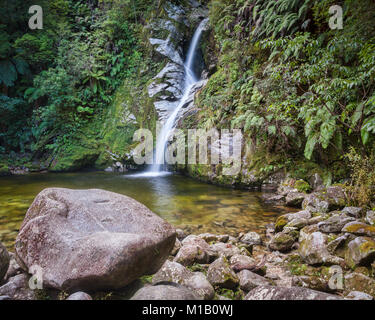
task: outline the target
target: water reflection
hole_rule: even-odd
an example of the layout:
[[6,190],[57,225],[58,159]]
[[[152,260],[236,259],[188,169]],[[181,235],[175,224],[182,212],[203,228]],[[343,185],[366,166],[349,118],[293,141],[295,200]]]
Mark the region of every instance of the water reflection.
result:
[[259,198],[260,194],[244,191],[228,189],[202,183],[180,175],[166,175],[155,177],[113,174],[98,172],[94,173],[40,174],[24,176],[0,177],[0,240],[10,249],[13,245],[14,241],[27,209],[40,191],[48,187],[62,187],[76,189],[83,189],[98,188],[123,194],[134,198],[142,203],[177,227],[182,227],[191,232],[202,232],[225,233],[235,235],[240,232],[252,230],[259,231],[268,223],[273,221],[277,215],[286,211],[286,208],[275,208],[263,205]]

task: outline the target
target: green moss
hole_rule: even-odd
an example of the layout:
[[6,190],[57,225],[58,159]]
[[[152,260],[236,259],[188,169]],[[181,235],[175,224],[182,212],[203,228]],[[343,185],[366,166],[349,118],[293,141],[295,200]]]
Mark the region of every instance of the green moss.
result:
[[70,145],[72,146],[67,146],[64,150],[60,151],[51,164],[49,170],[53,172],[75,171],[84,168],[89,167],[93,167],[95,162],[99,155],[99,151],[96,149],[89,149],[85,147]]
[[367,241],[362,243],[359,248],[360,252],[367,254],[371,252],[375,252],[375,241],[369,238],[368,237]]
[[216,290],[215,290],[218,296],[219,295],[225,297],[231,300],[242,300],[244,296],[242,291],[238,289],[234,290],[227,289],[223,288],[216,288]]
[[360,233],[361,234],[374,234],[375,236],[375,226],[365,225],[359,223],[357,224],[354,223],[350,225],[345,227],[345,231],[351,233],[356,234]]
[[194,272],[201,272],[206,275],[207,273],[207,267],[205,267],[199,264],[194,264],[191,266],[187,266],[186,268],[191,271]]
[[311,191],[311,187],[310,187],[309,183],[305,182],[307,181],[301,180],[299,180],[295,182],[294,187],[300,192],[306,193]]
[[144,284],[149,284],[147,283],[151,284],[153,279],[153,276],[155,275],[144,275],[146,276],[142,276],[140,279],[143,285]]
[[303,264],[302,260],[299,255],[293,255],[288,258],[288,260],[287,267],[293,275],[304,275],[306,272],[308,268],[309,267],[305,264]]
[[277,232],[281,232],[288,223],[289,222],[287,218],[283,215],[283,216],[278,217],[275,224],[275,231]]

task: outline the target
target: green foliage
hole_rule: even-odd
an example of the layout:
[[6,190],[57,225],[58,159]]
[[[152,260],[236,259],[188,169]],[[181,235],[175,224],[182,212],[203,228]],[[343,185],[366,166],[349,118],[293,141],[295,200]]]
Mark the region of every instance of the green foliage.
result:
[[223,127],[242,128],[252,145],[273,152],[286,154],[288,158],[300,159],[301,155],[326,167],[334,168],[350,145],[355,145],[364,154],[371,152],[375,135],[374,78],[375,56],[374,52],[375,27],[368,22],[375,13],[375,5],[372,1],[366,0],[362,3],[348,0],[340,3],[344,9],[345,30],[329,30],[328,23],[330,6],[337,3],[330,0],[317,1],[301,0],[286,1],[216,0],[211,2],[210,11],[211,24],[214,32],[219,58],[218,70],[209,81],[197,100],[201,110],[199,117],[200,125],[204,127]]
[[[90,149],[98,147],[84,141],[94,127],[99,133],[102,129],[95,126],[100,123],[112,101],[112,97],[125,78],[135,77],[143,55],[139,50],[138,39],[139,25],[135,23],[144,13],[145,3],[136,0],[126,1],[107,1],[63,0],[43,1],[39,4],[44,8],[44,29],[31,32],[27,27],[29,1],[22,2],[17,0],[9,8],[9,15],[13,9],[26,14],[15,17],[16,24],[4,14],[0,28],[0,34],[4,41],[0,46],[0,90],[5,84],[4,94],[1,98],[0,114],[4,116],[0,120],[0,131],[1,151],[31,152],[39,157],[57,160],[52,165],[52,169],[77,168],[87,162],[81,160],[84,156],[94,162],[100,151],[95,151],[92,156]],[[25,25],[25,29],[19,29],[19,25]]]

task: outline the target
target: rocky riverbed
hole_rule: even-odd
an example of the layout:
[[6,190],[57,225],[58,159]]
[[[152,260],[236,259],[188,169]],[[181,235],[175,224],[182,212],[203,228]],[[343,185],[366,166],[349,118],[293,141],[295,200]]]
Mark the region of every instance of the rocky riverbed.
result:
[[177,230],[133,199],[103,190],[84,190],[78,191],[54,188],[45,190],[39,194],[28,211],[18,236],[14,253],[10,253],[0,245],[0,300],[13,299],[58,299],[79,300],[102,299],[163,300],[171,299],[182,300],[338,300],[342,299],[373,300],[375,295],[375,211],[345,206],[345,191],[339,186],[317,188],[311,193],[302,193],[295,181],[288,181],[280,186],[277,193],[265,195],[265,201],[286,204],[301,210],[282,215],[272,224],[267,225],[264,233],[249,232],[236,235],[188,234],[182,228]]

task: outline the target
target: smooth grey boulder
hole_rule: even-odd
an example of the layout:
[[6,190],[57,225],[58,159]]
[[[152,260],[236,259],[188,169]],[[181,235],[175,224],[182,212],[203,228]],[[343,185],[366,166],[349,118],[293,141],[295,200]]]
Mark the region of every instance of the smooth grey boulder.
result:
[[238,276],[240,283],[240,288],[245,291],[248,292],[258,286],[266,286],[270,285],[270,282],[265,278],[259,275],[248,270],[243,270],[236,275]]
[[44,189],[35,199],[27,213],[16,240],[16,257],[21,266],[27,271],[32,267],[38,266],[42,270],[44,286],[66,291],[79,290],[92,291],[102,289],[115,289],[124,287],[141,276],[157,272],[168,256],[174,246],[176,235],[174,228],[143,205],[131,198],[111,192],[96,189],[88,190],[74,190],[58,188]]
[[88,294],[84,292],[77,292],[72,294],[65,300],[81,300],[79,301],[88,300],[92,300],[92,297]]
[[29,281],[30,277],[28,275],[24,274],[19,274],[9,279],[7,283],[4,285],[0,287],[0,296],[8,296],[13,300],[36,300],[35,292],[29,287]]
[[5,276],[9,267],[10,259],[10,257],[4,245],[0,242],[0,283],[1,283]]
[[210,283],[214,286],[218,286],[222,288],[233,289],[237,287],[239,283],[239,280],[237,276],[230,267],[229,263],[225,257],[221,257],[216,260],[210,265],[207,273],[207,277]]
[[263,286],[259,286],[252,290],[245,296],[244,300],[343,300],[343,298],[339,296],[317,291],[310,289],[298,287],[283,287]]
[[184,286],[193,290],[200,299],[209,300],[213,298],[215,294],[214,289],[202,272],[193,272],[189,270],[182,265],[176,262],[172,262],[167,260],[159,271],[153,276],[152,283],[155,284],[162,282],[171,282],[183,285]]
[[138,291],[136,293],[130,300],[199,300],[199,296],[198,298],[191,289],[174,283],[164,283],[162,284],[158,284],[154,286],[150,286],[142,288]]

